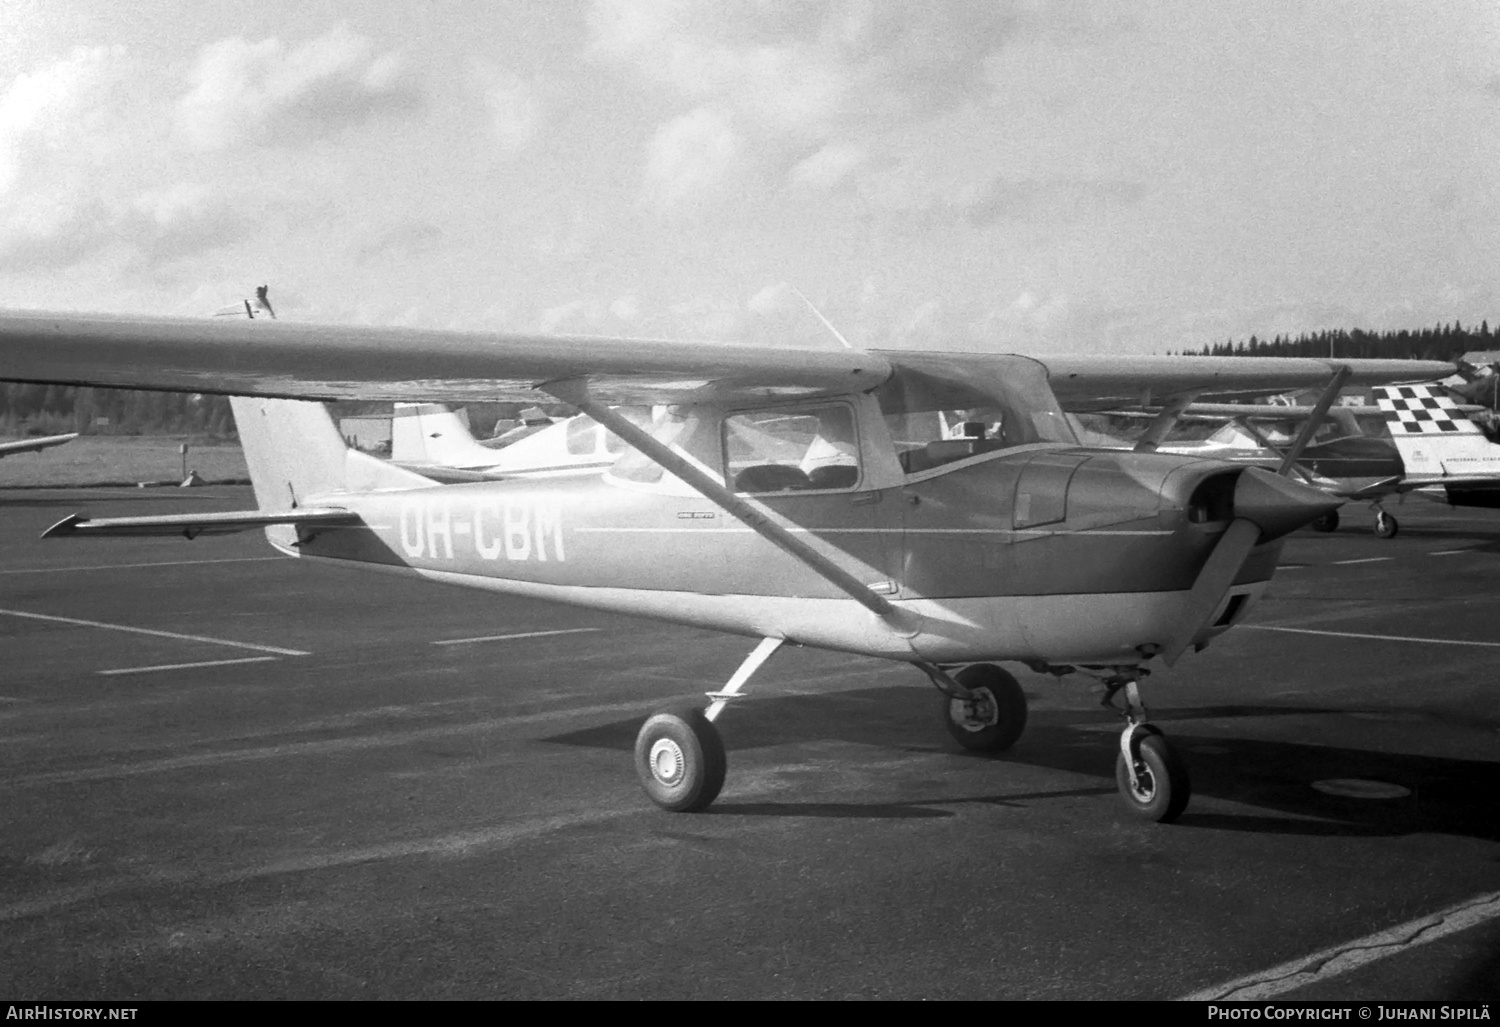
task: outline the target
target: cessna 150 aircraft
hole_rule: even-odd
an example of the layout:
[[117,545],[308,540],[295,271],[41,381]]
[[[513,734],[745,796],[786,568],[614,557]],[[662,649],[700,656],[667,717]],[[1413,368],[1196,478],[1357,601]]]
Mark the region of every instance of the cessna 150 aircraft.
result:
[[[995,661],[1016,661],[1041,672],[1093,674],[1123,703],[1115,773],[1124,801],[1142,817],[1169,822],[1185,808],[1191,787],[1185,765],[1146,717],[1139,686],[1157,660],[1169,666],[1240,621],[1271,579],[1285,534],[1331,510],[1339,500],[1264,469],[1198,458],[1080,446],[1060,407],[1107,409],[1165,396],[1177,410],[1197,396],[1232,397],[1324,385],[1327,403],[1341,384],[1425,380],[1451,372],[1438,363],[1234,358],[1097,358],[687,345],[655,341],[297,324],[16,312],[0,314],[0,379],[229,394],[259,507],[251,511],[92,519],[70,516],[48,530],[47,537],[225,533],[259,527],[282,553],[723,630],[760,640],[706,708],[671,708],[648,718],[638,735],[634,762],[648,795],[666,810],[702,810],[725,781],[726,754],[713,722],[768,658],[788,642],[907,662],[922,670],[941,693],[942,719],[962,747],[991,753],[1011,747],[1026,726],[1026,700],[1016,680]],[[414,402],[539,399],[571,403],[630,445],[606,473],[445,485],[347,447],[321,401],[344,399]],[[648,425],[619,413],[616,404],[652,407]],[[944,437],[956,411],[966,427],[960,438]]]

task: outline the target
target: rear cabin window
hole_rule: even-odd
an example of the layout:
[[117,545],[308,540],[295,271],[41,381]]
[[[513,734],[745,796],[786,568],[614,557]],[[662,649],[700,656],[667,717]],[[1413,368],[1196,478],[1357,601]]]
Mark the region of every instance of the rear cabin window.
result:
[[737,413],[725,419],[723,434],[725,460],[732,490],[742,493],[768,493],[846,489],[856,487],[860,477],[859,456],[853,409],[841,403],[814,407],[788,408]]

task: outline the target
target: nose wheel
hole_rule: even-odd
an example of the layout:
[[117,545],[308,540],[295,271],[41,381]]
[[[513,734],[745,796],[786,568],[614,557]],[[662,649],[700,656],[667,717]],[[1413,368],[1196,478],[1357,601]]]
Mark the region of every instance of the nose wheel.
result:
[[1393,538],[1397,535],[1399,528],[1398,520],[1382,509],[1377,509],[1373,530],[1376,536],[1383,539]]
[[1124,715],[1127,723],[1121,734],[1116,762],[1116,780],[1122,799],[1136,816],[1153,822],[1169,823],[1177,819],[1186,808],[1191,797],[1191,782],[1186,766],[1160,730],[1146,722],[1146,711],[1139,695],[1137,678],[1131,677],[1106,682],[1108,690],[1104,702],[1112,706],[1113,696],[1123,688],[1126,696]]

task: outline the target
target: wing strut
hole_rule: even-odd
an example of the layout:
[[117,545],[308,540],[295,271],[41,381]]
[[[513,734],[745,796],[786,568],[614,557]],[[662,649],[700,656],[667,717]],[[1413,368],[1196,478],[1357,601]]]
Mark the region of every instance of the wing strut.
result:
[[1174,427],[1182,414],[1198,395],[1198,390],[1184,392],[1172,397],[1164,405],[1136,442],[1132,451],[1147,453],[1155,452],[1160,444]]
[[1333,402],[1352,373],[1351,368],[1347,366],[1341,366],[1334,372],[1304,425],[1287,451],[1276,473],[1283,476],[1289,476],[1294,466],[1320,426]]
[[762,509],[734,493],[679,454],[603,403],[592,398],[585,380],[572,379],[540,385],[540,389],[586,413],[649,458],[685,482],[728,513],[801,562],[875,614],[905,633],[902,612],[887,600],[871,591],[868,586],[767,516]]

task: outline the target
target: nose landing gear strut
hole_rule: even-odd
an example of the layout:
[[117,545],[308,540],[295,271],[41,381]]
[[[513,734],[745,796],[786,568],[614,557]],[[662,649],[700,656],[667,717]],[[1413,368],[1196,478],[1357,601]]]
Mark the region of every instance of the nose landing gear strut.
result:
[[[1127,667],[1102,680],[1107,690],[1102,704],[1119,710],[1127,723],[1119,738],[1119,753],[1116,760],[1116,781],[1122,797],[1132,812],[1143,819],[1165,823],[1175,820],[1185,809],[1191,796],[1191,783],[1186,767],[1161,730],[1146,722],[1147,712],[1139,693],[1138,682],[1147,672],[1143,668]],[[1124,709],[1118,708],[1112,700],[1122,689],[1125,695]]]

